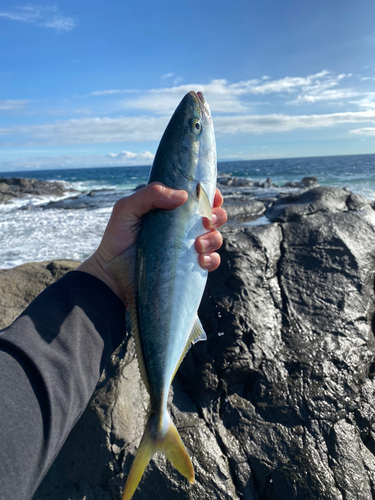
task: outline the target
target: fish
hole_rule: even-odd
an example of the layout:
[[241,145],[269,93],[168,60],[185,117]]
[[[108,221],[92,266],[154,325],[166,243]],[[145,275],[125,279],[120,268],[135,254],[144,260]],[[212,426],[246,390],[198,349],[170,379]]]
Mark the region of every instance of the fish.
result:
[[215,135],[209,106],[202,92],[191,92],[185,95],[172,116],[158,147],[147,184],[157,181],[171,188],[188,191],[188,199],[183,205],[173,210],[154,209],[143,216],[139,225],[136,244],[108,263],[106,269],[118,283],[126,298],[141,376],[150,397],[150,403],[147,424],[124,488],[122,500],[131,499],[149,462],[156,452],[161,452],[185,478],[194,483],[194,471],[191,460],[167,409],[167,398],[172,381],[189,348],[198,341],[208,339],[197,314],[207,280],[207,271],[200,267],[194,239],[208,231],[203,227],[203,217],[212,218],[212,209],[216,187],[217,167]]

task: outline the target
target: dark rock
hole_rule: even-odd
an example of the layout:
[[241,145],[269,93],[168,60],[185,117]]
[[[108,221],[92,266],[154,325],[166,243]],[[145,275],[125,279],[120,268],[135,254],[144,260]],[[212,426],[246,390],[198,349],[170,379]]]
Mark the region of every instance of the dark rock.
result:
[[262,183],[259,184],[260,187],[265,188],[269,188],[275,186],[270,178],[266,178],[268,179]]
[[43,206],[43,210],[56,209],[60,209],[69,210],[73,209],[77,210],[82,209],[93,209],[97,208],[97,201],[92,199],[94,195],[89,193],[85,195],[76,196],[57,201],[51,201],[47,204]]
[[15,198],[21,198],[29,195],[36,196],[49,195],[58,197],[62,196],[67,192],[72,190],[67,189],[62,182],[54,181],[43,181],[35,179],[21,178],[0,178],[0,203],[6,203]]
[[297,182],[291,181],[284,184],[284,187],[298,188],[302,189],[305,188],[309,188],[316,187],[318,184],[317,180],[318,181],[317,177],[304,177],[301,181]]
[[0,329],[4,328],[10,324],[26,307],[42,290],[69,271],[74,269],[81,263],[74,261],[58,260],[33,263],[29,263],[10,269],[0,270]]
[[[209,339],[190,349],[176,376],[169,399],[171,415],[192,458],[197,482],[191,487],[160,454],[151,460],[133,500],[211,499],[280,500],[367,500],[375,498],[375,349],[374,324],[375,212],[369,203],[343,190],[322,190],[318,188],[278,204],[282,221],[258,227],[224,229],[224,244],[221,250],[222,266],[210,275],[199,313]],[[57,459],[35,495],[33,500],[114,500],[119,498],[142,434],[147,407],[147,396],[139,375],[132,342],[128,335],[103,375],[90,405],[70,435]]]
[[228,176],[219,176],[217,180],[218,185],[226,186],[237,187],[249,187],[254,185],[254,183],[252,180],[244,178],[239,178]]
[[83,192],[75,196],[56,201],[52,201],[42,206],[43,210],[55,209],[74,210],[79,210],[84,209],[91,210],[106,206],[112,206],[119,197],[115,190],[101,189],[99,190],[93,190],[89,192]]
[[294,220],[303,216],[310,215],[322,211],[338,212],[350,209],[358,208],[369,203],[366,199],[358,195],[354,195],[350,191],[343,189],[324,187],[326,186],[321,186],[305,191],[302,194],[299,192],[279,197],[275,203],[267,209],[266,216],[273,221],[282,222]]
[[239,224],[244,222],[258,219],[266,210],[266,206],[263,202],[256,199],[253,199],[247,196],[241,196],[239,197],[233,197],[235,198],[227,197],[225,198],[223,207],[226,211],[228,216],[228,221],[233,222]]

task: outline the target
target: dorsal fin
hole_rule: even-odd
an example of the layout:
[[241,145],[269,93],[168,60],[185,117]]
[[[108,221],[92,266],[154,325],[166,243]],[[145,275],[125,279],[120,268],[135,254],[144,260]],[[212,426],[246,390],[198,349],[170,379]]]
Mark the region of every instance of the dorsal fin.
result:
[[146,388],[149,393],[149,385],[144,362],[139,329],[138,309],[137,305],[139,301],[137,297],[138,293],[135,276],[136,272],[136,254],[137,246],[134,244],[119,255],[106,264],[104,268],[115,280],[119,286],[125,297],[128,311],[130,316],[132,332],[134,337],[138,362],[140,372]]
[[204,189],[200,183],[198,183],[197,188],[197,196],[199,204],[199,213],[202,217],[206,217],[211,220],[212,220],[212,209],[211,204],[207,195]]

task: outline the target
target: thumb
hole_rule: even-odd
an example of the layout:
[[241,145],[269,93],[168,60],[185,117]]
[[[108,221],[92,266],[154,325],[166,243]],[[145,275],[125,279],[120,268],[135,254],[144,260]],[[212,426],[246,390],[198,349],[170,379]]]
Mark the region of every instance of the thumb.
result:
[[154,182],[130,196],[120,200],[121,205],[120,209],[123,214],[126,214],[127,218],[138,219],[151,210],[158,208],[172,210],[185,203],[188,197],[187,191],[181,190],[177,190],[169,188],[163,184],[158,182]]

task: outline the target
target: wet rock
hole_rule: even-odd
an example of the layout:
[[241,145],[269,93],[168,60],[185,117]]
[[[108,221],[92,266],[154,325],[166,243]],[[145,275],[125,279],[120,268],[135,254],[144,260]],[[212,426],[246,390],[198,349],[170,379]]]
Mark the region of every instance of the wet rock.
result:
[[[170,411],[190,455],[196,472],[196,483],[191,485],[159,454],[152,459],[133,500],[211,499],[280,500],[367,500],[375,497],[375,347],[374,326],[375,212],[367,201],[346,191],[315,188],[305,193],[275,202],[273,223],[266,226],[224,229],[224,244],[221,250],[222,266],[210,275],[199,313],[208,337],[207,342],[199,342],[190,350],[176,375],[169,398]],[[147,395],[140,379],[131,338],[127,336],[123,346],[118,349],[102,377],[91,403],[67,440],[60,454],[35,495],[33,500],[69,500],[119,499],[142,434],[147,407]]]
[[268,179],[262,183],[259,183],[259,186],[263,188],[269,188],[273,186],[275,186],[270,178],[266,178]]
[[293,220],[322,211],[327,211],[335,213],[350,209],[352,210],[369,204],[368,200],[345,189],[332,188],[323,186],[321,186],[305,191],[301,194],[300,192],[294,193],[284,196],[280,196],[274,204],[267,209],[266,215],[271,221],[283,222]]
[[43,181],[35,179],[19,178],[0,178],[0,204],[9,202],[12,198],[21,198],[28,195],[35,196],[49,195],[59,197],[64,195],[68,190],[62,182],[54,181]]
[[307,188],[312,189],[310,188],[315,187],[318,185],[318,181],[317,177],[304,177],[301,181],[297,182],[292,181],[285,183],[283,187],[300,188],[300,189]]
[[225,175],[227,176],[219,176],[217,180],[217,182],[220,188],[220,185],[230,187],[228,186],[235,187],[247,187],[252,186],[255,184],[252,180],[244,178],[231,177],[230,175]]
[[115,202],[121,196],[115,190],[101,189],[99,190],[93,190],[89,192],[84,192],[75,196],[56,201],[52,201],[42,206],[43,210],[55,209],[74,210],[83,210],[81,209],[93,210],[99,208],[110,206],[112,207]]
[[42,207],[44,210],[55,209],[73,210],[88,209],[93,209],[97,208],[97,199],[92,199],[94,196],[92,192],[83,195],[76,196],[74,197],[70,197],[66,199],[58,201],[52,201]]
[[244,222],[258,219],[265,211],[266,207],[265,203],[256,199],[245,196],[239,196],[237,197],[227,197],[225,198],[223,207],[226,211],[228,216],[228,221],[240,224]]

